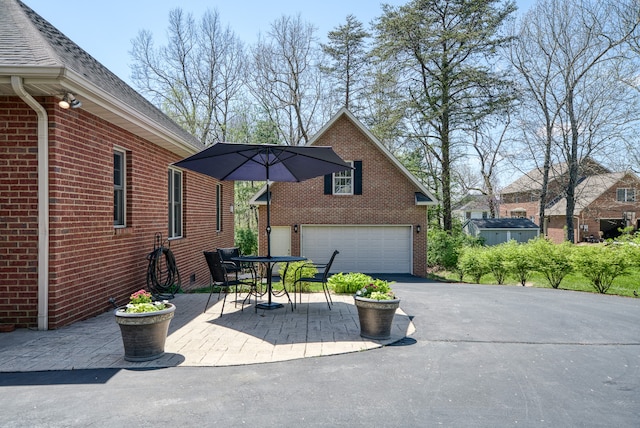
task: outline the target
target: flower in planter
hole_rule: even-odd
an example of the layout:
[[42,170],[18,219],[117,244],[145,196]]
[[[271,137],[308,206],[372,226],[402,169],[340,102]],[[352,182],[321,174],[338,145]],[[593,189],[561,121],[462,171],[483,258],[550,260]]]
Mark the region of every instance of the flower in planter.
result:
[[378,279],[374,279],[373,281],[366,285],[361,289],[356,292],[356,296],[377,300],[391,300],[395,299],[395,295],[388,281]]
[[142,289],[130,295],[130,301],[122,311],[128,313],[145,313],[158,311],[167,308],[168,304],[168,300],[158,301],[153,301],[151,293]]

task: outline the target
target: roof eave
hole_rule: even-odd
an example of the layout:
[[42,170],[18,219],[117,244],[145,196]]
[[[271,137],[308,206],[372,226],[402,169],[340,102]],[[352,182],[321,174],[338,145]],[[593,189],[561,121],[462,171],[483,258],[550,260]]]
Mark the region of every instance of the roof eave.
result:
[[[80,97],[83,102],[87,101],[120,117],[123,121],[116,124],[133,133],[151,141],[163,148],[181,156],[188,156],[198,152],[203,149],[192,144],[174,132],[159,124],[137,110],[123,103],[117,98],[93,84],[83,77],[71,70],[67,70],[63,84],[71,92]],[[126,123],[132,125],[127,127]]]
[[83,104],[81,108],[155,144],[182,157],[188,156],[198,152],[203,148],[188,141],[182,136],[153,120],[95,85],[82,76],[67,67],[0,66],[0,86],[10,85],[11,76],[22,76],[25,88],[39,88],[31,91],[33,96],[55,96],[60,97],[66,92],[72,92]]

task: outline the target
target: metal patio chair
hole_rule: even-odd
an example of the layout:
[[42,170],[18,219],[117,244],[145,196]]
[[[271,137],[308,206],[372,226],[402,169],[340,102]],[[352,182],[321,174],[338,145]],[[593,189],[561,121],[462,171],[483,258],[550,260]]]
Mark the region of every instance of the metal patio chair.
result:
[[[242,310],[247,299],[249,299],[249,305],[251,295],[256,293],[256,277],[250,277],[240,278],[236,275],[238,274],[233,263],[224,262],[219,252],[209,252],[205,251],[204,254],[211,276],[211,289],[209,297],[205,306],[204,313],[207,309],[215,286],[219,287],[218,300],[220,299],[220,293],[225,289],[224,299],[220,316],[222,316],[229,288],[235,288],[235,303],[237,306],[238,286],[249,286],[249,293],[242,302]],[[235,278],[231,278],[229,274],[236,274]]]
[[[296,302],[296,284],[299,289],[300,301],[302,304],[302,283],[306,282],[313,283],[321,283],[329,309],[331,310],[331,305],[333,304],[328,286],[327,281],[332,264],[337,254],[339,254],[339,250],[335,250],[326,264],[309,262],[302,265],[296,269],[293,286],[294,298],[294,306]],[[314,267],[319,271],[313,276],[302,277],[302,269],[306,267]]]

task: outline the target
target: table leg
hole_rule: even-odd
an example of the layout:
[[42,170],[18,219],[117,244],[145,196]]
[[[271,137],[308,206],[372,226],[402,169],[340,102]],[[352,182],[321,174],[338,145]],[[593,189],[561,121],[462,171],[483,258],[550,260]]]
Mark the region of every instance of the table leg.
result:
[[268,303],[261,303],[257,304],[257,308],[262,309],[270,310],[280,308],[284,306],[280,303],[272,302],[272,274],[273,266],[271,262],[267,262],[267,285]]

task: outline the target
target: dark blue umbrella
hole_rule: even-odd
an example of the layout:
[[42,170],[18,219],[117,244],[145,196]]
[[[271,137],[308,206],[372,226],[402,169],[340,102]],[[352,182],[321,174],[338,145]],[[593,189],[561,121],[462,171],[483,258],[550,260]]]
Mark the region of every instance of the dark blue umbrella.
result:
[[270,201],[269,182],[297,182],[312,178],[353,168],[336,154],[331,147],[273,145],[267,144],[246,144],[218,143],[174,164],[175,166],[195,171],[222,180],[267,181],[267,236],[268,256],[271,257],[270,232]]

